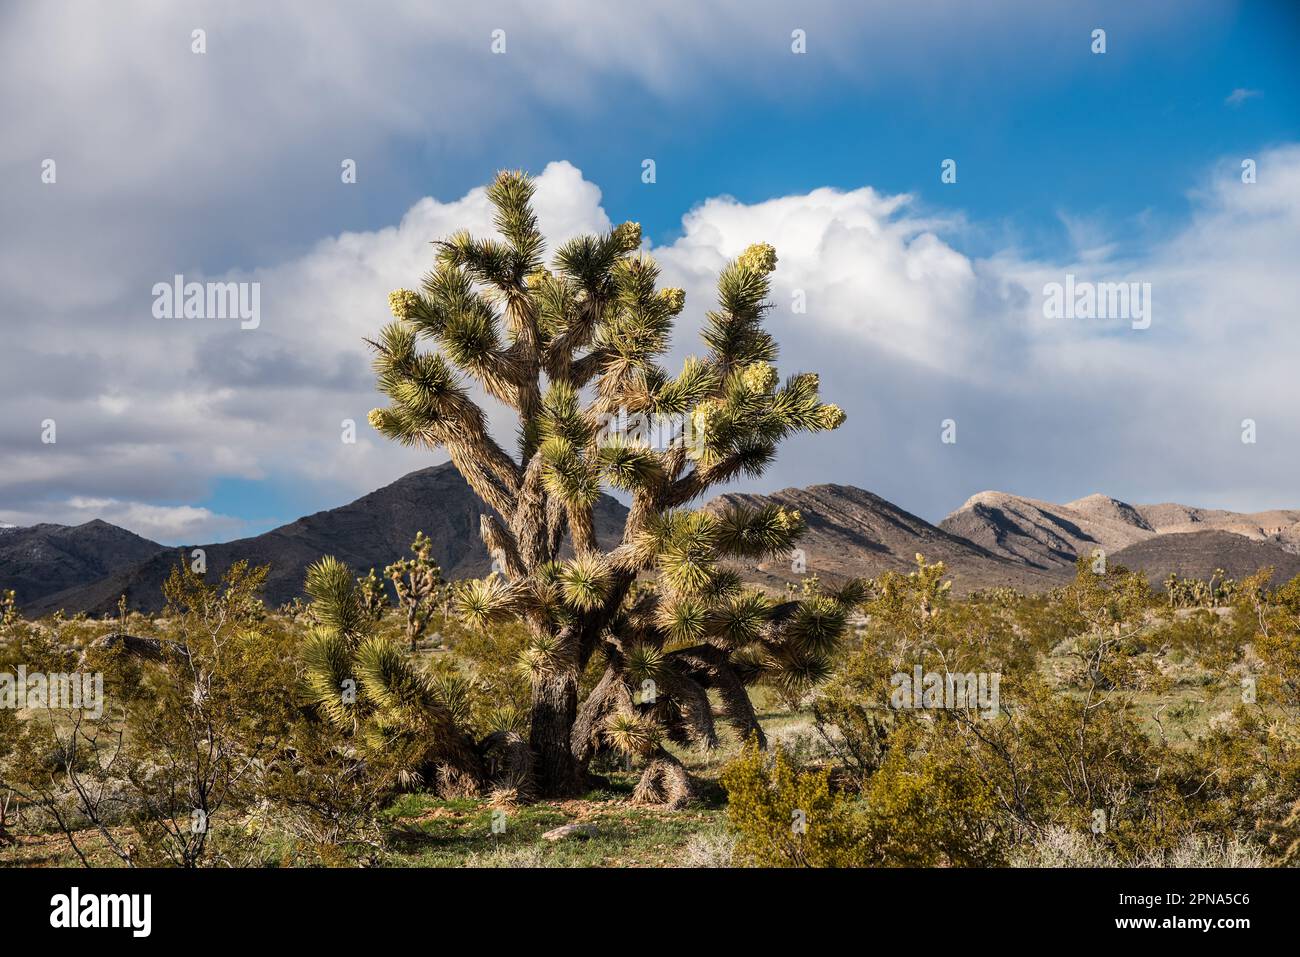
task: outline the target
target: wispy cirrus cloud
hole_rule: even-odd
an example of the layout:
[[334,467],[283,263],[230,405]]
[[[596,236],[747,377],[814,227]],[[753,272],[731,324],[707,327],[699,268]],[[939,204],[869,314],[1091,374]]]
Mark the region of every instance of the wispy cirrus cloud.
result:
[[1261,96],[1261,91],[1253,89],[1243,88],[1239,87],[1234,89],[1225,99],[1225,103],[1230,106],[1235,108],[1240,106],[1250,99]]

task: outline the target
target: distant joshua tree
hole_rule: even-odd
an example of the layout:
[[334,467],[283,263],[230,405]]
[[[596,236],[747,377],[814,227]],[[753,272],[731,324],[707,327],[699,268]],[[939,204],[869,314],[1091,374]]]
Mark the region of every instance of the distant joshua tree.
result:
[[8,626],[16,623],[19,617],[15,590],[0,590],[0,626]]
[[432,542],[421,530],[410,547],[414,557],[397,561],[386,567],[383,574],[393,582],[399,606],[405,614],[405,632],[411,651],[415,651],[419,640],[425,631],[437,605],[442,585],[441,569],[431,557]]
[[[534,794],[550,797],[574,795],[588,786],[587,765],[598,752],[618,749],[643,763],[637,798],[679,805],[692,795],[692,783],[666,741],[712,747],[717,739],[709,691],[716,693],[721,715],[745,738],[764,739],[745,687],[762,678],[794,691],[820,681],[863,585],[777,598],[745,585],[723,560],[787,554],[804,526],[798,513],[774,506],[707,511],[688,507],[719,483],[763,473],[786,435],[836,429],[846,418],[839,407],[821,402],[817,374],[800,372],[781,382],[774,366],[778,346],[763,326],[776,252],[767,244],[752,245],[723,267],[718,280],[718,307],[705,315],[703,357],[689,357],[675,377],[657,364],[686,298],[682,289],[657,289],[658,267],[641,249],[640,225],[626,222],[603,235],[580,236],[559,247],[548,270],[532,203],[534,184],[523,172],[502,172],[487,189],[498,237],[477,239],[462,231],[436,243],[436,262],[418,292],[402,288],[389,296],[395,318],[371,343],[378,382],[391,404],[369,414],[372,427],[404,445],[444,449],[469,485],[497,514],[482,514],[479,530],[500,574],[460,587],[457,608],[471,624],[521,618],[531,638],[523,657],[530,673]],[[605,551],[597,543],[592,509],[605,485],[630,493],[631,507],[620,542]],[[512,455],[496,442],[466,380],[517,413],[519,442]],[[676,440],[651,442],[635,422],[679,423]],[[604,671],[586,700],[579,701],[579,676],[596,659]],[[560,560],[566,537],[574,556]]]

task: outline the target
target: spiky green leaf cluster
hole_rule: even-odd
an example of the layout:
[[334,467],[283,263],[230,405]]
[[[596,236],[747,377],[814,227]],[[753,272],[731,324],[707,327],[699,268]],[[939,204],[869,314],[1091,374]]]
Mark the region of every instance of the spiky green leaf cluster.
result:
[[620,712],[612,715],[607,719],[603,733],[614,747],[625,754],[636,756],[649,754],[659,747],[663,738],[663,731],[654,721],[644,716]]
[[309,566],[306,572],[305,589],[312,601],[312,615],[323,628],[354,647],[369,627],[370,619],[364,600],[352,571],[344,564],[330,555]]
[[[318,624],[311,631],[301,651],[304,695],[320,716],[342,732],[356,737],[373,757],[394,767],[400,779],[410,784],[426,783],[426,771],[449,762],[462,772],[473,765],[474,751],[469,735],[474,701],[474,684],[463,676],[422,671],[391,641],[368,633],[373,620],[366,615],[362,588],[347,565],[329,556],[309,567],[305,586],[312,599],[311,615]],[[417,560],[427,559],[427,540],[421,536],[416,543]]]

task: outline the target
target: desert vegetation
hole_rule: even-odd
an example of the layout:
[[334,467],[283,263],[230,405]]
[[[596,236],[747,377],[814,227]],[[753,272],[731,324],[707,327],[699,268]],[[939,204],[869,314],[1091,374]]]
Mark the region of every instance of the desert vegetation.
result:
[[[877,866],[1287,864],[1300,855],[1300,578],[1274,584],[1268,568],[1245,580],[1167,581],[1156,591],[1144,575],[1085,558],[1071,581],[1042,595],[1000,588],[956,598],[944,566],[917,556],[914,571],[776,590],[745,582],[734,559],[784,560],[805,528],[799,512],[778,506],[698,508],[702,495],[741,476],[760,476],[788,435],[836,429],[845,412],[822,401],[815,373],[777,374],[777,345],[762,326],[776,251],[754,244],[722,267],[702,351],[673,374],[659,364],[685,296],[663,288],[634,222],[560,245],[546,266],[526,175],[503,172],[488,188],[499,238],[456,235],[435,244],[436,262],[419,289],[392,293],[393,320],[368,342],[386,407],[371,412],[371,426],[395,442],[445,451],[485,505],[480,534],[494,560],[490,576],[447,584],[423,534],[379,574],[324,556],[307,570],[303,600],[269,609],[258,596],[268,570],[238,562],[219,577],[178,565],[166,583],[163,613],[25,620],[8,596],[0,625],[0,675],[99,675],[93,708],[29,707],[30,698],[0,709],[0,862],[118,866],[465,865]],[[592,505],[610,487],[632,503],[621,539],[605,548],[596,540]],[[487,428],[488,400],[513,412],[518,444],[503,449]],[[670,423],[668,442],[626,422]]]
[[[432,629],[410,650],[406,610],[393,602],[369,613],[354,572],[325,559],[310,571],[309,602],[272,611],[255,597],[261,571],[239,566],[217,583],[177,568],[162,617],[9,619],[0,648],[0,673],[103,673],[105,710],[99,718],[70,710],[0,709],[0,855],[5,864],[169,865],[618,866],[1268,866],[1294,863],[1300,842],[1294,805],[1300,786],[1299,580],[1271,586],[1267,570],[1235,585],[1232,604],[1178,609],[1140,576],[1112,566],[1100,575],[1083,561],[1074,582],[1044,596],[999,590],[953,599],[941,565],[920,561],[915,572],[871,579],[822,680],[794,693],[779,671],[757,678],[745,691],[762,736],[725,723],[708,742],[664,734],[655,741],[691,781],[688,795],[647,792],[646,773],[660,755],[628,744],[629,725],[612,718],[601,730],[608,742],[586,761],[587,785],[577,794],[545,799],[533,791],[528,733],[534,681],[530,633],[518,620],[483,626],[434,608]],[[997,714],[975,700],[937,708],[897,709],[891,679],[919,668],[928,673],[998,673]],[[607,679],[607,665],[592,660],[578,677],[578,695],[588,699]],[[704,696],[711,715],[725,717],[727,703],[715,689]]]

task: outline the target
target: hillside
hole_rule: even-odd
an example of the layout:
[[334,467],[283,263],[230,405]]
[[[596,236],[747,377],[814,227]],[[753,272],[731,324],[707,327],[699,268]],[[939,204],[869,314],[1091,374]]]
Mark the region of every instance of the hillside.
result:
[[1250,513],[1241,513],[1224,510],[1196,508],[1175,503],[1163,503],[1154,505],[1140,505],[1135,508],[1153,529],[1161,534],[1217,530],[1228,532],[1248,538],[1291,546],[1300,546],[1300,510],[1272,510]]
[[[913,569],[918,551],[930,561],[944,561],[954,578],[954,587],[959,593],[1000,584],[1036,591],[1056,583],[1053,576],[987,550],[903,510],[876,495],[852,486],[825,484],[802,488],[789,488],[767,495],[728,493],[713,499],[708,507],[717,509],[733,503],[754,506],[769,502],[801,511],[809,529],[800,543],[808,572],[832,582],[854,576],[873,576],[887,570],[904,572]],[[788,561],[769,561],[738,566],[745,576],[773,586],[800,578]]]
[[164,546],[101,520],[95,520],[76,526],[49,524],[0,528],[0,587],[15,590],[19,607],[25,607],[47,596],[63,590],[84,586],[144,561],[162,551]]
[[1132,507],[1102,496],[1093,496],[1063,505],[988,490],[974,496],[938,524],[941,529],[976,544],[992,554],[1047,572],[1070,568],[1077,556],[1100,548],[1109,553],[1143,540],[1156,534]]
[[[161,588],[172,567],[195,547],[204,548],[209,575],[218,575],[241,557],[255,564],[272,565],[264,595],[268,604],[277,605],[301,595],[305,568],[326,554],[349,563],[360,575],[372,567],[379,569],[406,553],[417,532],[422,530],[433,540],[433,556],[449,579],[482,576],[490,570],[490,560],[479,534],[479,516],[487,510],[450,462],[408,474],[393,483],[341,507],[310,515],[255,537],[218,544],[168,549],[93,583],[60,591],[23,607],[28,614],[45,614],[60,608],[99,614],[115,608],[119,595],[125,594],[131,607],[154,612],[162,606]],[[627,509],[610,497],[603,495],[596,508],[596,531],[601,543],[612,543],[621,534]]]
[[[1236,578],[1272,564],[1280,581],[1300,571],[1300,511],[1239,513],[1173,504],[1134,505],[1096,494],[1061,505],[994,491],[980,492],[936,526],[869,492],[849,485],[824,484],[767,494],[727,493],[712,499],[706,507],[772,502],[802,512],[809,530],[800,543],[805,568],[798,572],[790,559],[735,564],[746,579],[777,589],[810,573],[829,581],[911,569],[918,551],[931,561],[945,561],[958,594],[999,585],[1040,592],[1069,578],[1077,556],[1103,549],[1111,560],[1148,572],[1157,583],[1170,572],[1204,578],[1220,567]],[[414,472],[347,505],[311,515],[256,537],[204,546],[209,573],[219,574],[240,558],[272,567],[264,597],[273,606],[300,595],[305,567],[327,553],[348,562],[358,573],[384,566],[404,553],[419,529],[433,539],[433,553],[448,580],[483,576],[491,565],[479,535],[479,517],[486,509],[450,463]],[[60,609],[100,614],[114,610],[123,593],[132,607],[154,612],[162,605],[161,587],[172,566],[193,548],[165,549],[104,522],[75,527],[51,526],[0,530],[0,586],[18,589],[20,608],[36,616]],[[595,513],[601,545],[612,545],[620,537],[628,510],[613,498],[602,495]]]
[[1217,529],[1201,531],[1165,533],[1111,554],[1108,561],[1146,573],[1158,586],[1170,572],[1184,578],[1208,579],[1219,568],[1231,578],[1240,579],[1266,566],[1274,567],[1273,584],[1280,584],[1300,574],[1300,555],[1285,550],[1274,543],[1250,539],[1242,535]]

